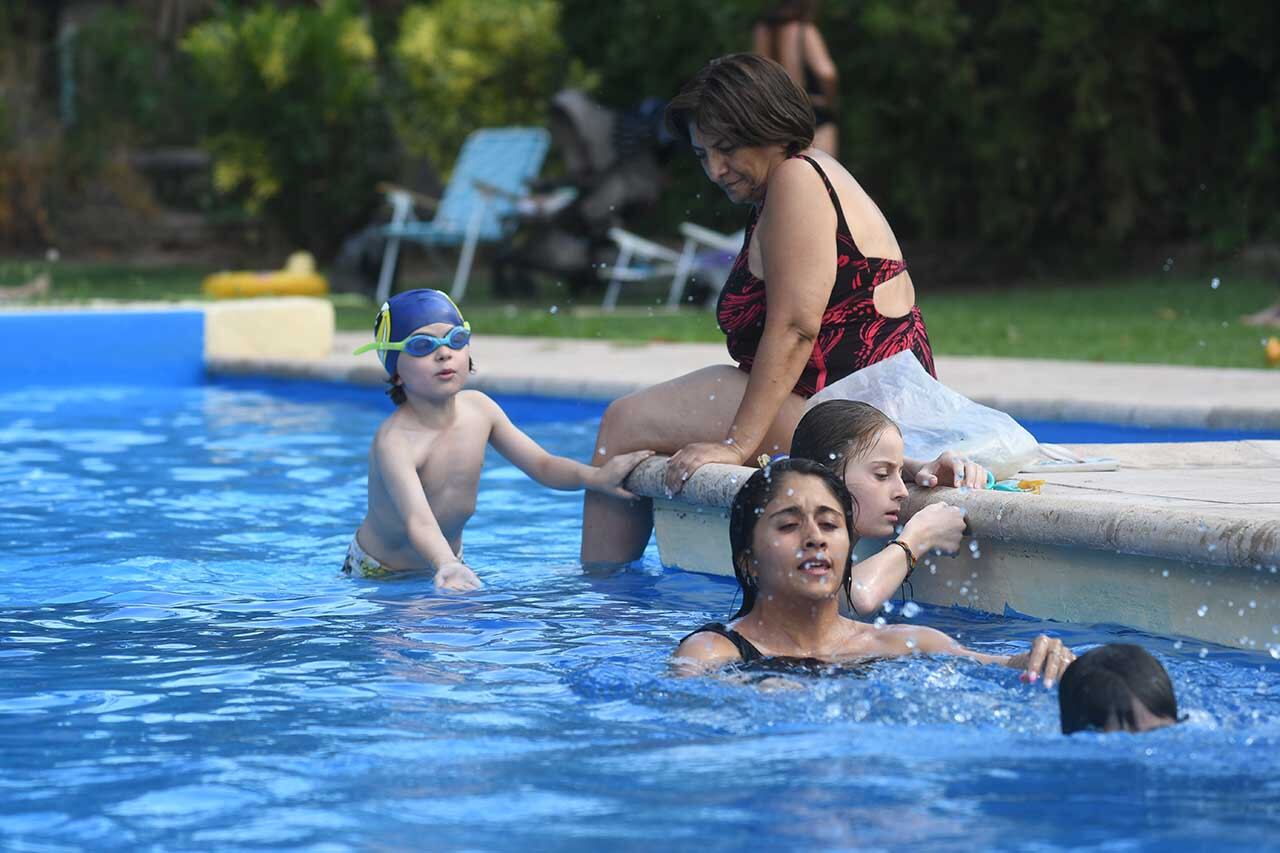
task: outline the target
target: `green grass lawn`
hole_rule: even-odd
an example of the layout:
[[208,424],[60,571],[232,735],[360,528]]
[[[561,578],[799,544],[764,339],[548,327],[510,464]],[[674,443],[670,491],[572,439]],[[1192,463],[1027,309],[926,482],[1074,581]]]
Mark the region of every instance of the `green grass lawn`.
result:
[[[1083,283],[1038,280],[1001,289],[945,289],[932,292],[920,283],[920,302],[937,353],[945,355],[979,355],[1246,367],[1264,367],[1263,341],[1280,330],[1241,325],[1240,317],[1280,299],[1280,288],[1260,275],[1222,271],[1218,288],[1211,287],[1211,276],[1180,273],[1104,278]],[[569,306],[547,286],[538,303],[506,304],[495,301],[478,275],[463,307],[476,333],[596,338],[638,341],[723,341],[710,312],[688,309],[673,314],[660,307],[666,294],[662,284],[630,287],[619,312],[602,315],[595,302],[578,308]],[[53,286],[47,301],[200,299],[200,280],[212,270],[188,267],[135,267],[65,263],[56,264],[0,262],[0,285],[19,284],[45,268],[53,271]],[[371,300],[355,295],[335,294],[334,300],[339,330],[368,330],[375,312]],[[441,281],[414,279],[404,286],[442,285]]]

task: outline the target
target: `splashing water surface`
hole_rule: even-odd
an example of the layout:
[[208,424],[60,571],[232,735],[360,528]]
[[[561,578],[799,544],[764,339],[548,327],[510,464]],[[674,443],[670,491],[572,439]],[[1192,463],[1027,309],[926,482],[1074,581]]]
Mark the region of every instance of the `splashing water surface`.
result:
[[[663,569],[652,554],[638,567],[605,575],[585,575],[576,563],[581,496],[540,489],[495,455],[487,464],[466,553],[487,587],[466,597],[436,595],[429,580],[352,581],[337,572],[352,532],[364,512],[366,447],[386,408],[372,390],[263,383],[149,391],[109,389],[0,394],[0,471],[10,486],[0,498],[0,789],[0,838],[16,849],[262,847],[493,849],[561,848],[808,849],[928,844],[943,848],[1261,849],[1280,833],[1280,665],[1267,655],[1178,643],[1117,628],[1055,624],[910,605],[888,615],[938,627],[983,650],[1012,651],[1047,629],[1078,648],[1115,639],[1141,641],[1169,666],[1187,723],[1149,735],[1059,736],[1055,696],[1005,669],[936,658],[885,662],[845,673],[792,677],[799,689],[774,691],[712,679],[673,679],[665,660],[683,633],[732,611],[732,581]],[[600,411],[596,405],[510,398],[512,416],[551,451],[588,459]]]

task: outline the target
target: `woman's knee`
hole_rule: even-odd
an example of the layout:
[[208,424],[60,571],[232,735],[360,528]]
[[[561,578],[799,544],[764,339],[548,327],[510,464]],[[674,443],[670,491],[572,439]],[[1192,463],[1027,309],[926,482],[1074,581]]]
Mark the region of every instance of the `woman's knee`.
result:
[[632,394],[612,401],[607,407],[602,417],[597,439],[597,443],[595,456],[597,460],[603,460],[615,455],[645,448],[638,445],[632,446],[643,431],[636,429],[636,422],[640,409],[635,399],[638,395]]

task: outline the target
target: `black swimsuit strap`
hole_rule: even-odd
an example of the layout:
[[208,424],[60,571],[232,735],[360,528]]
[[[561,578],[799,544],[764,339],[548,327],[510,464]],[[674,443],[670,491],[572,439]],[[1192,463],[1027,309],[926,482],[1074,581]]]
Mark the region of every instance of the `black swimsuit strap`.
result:
[[728,628],[723,623],[708,623],[683,638],[681,642],[699,633],[713,633],[721,636],[732,642],[739,653],[744,663],[748,663],[765,657],[751,642],[735,630]]

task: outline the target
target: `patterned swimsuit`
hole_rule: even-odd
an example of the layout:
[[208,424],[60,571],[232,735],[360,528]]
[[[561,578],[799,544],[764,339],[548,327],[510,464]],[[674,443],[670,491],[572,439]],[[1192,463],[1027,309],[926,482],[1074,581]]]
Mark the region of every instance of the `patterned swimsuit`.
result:
[[[793,392],[806,398],[855,371],[909,349],[931,375],[936,376],[930,343],[918,305],[901,317],[893,318],[882,316],[872,303],[875,288],[906,270],[905,261],[864,257],[858,250],[842,212],[835,190],[819,165],[809,156],[797,155],[811,164],[823,180],[837,215],[837,263],[836,276],[814,348]],[[716,310],[718,326],[726,334],[729,353],[743,371],[750,372],[763,331],[766,311],[765,282],[750,273],[748,261],[749,249],[763,202],[752,208],[743,246],[722,289]]]

